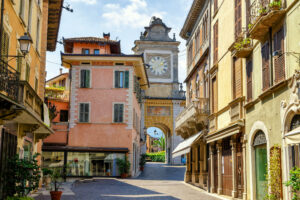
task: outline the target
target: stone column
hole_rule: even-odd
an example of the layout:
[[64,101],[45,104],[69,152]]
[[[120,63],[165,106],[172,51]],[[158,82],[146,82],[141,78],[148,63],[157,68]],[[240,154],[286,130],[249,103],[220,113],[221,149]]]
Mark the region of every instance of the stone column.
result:
[[218,194],[222,194],[222,144],[220,140],[217,144],[217,149],[218,165],[218,185],[217,192]]
[[234,137],[231,141],[232,158],[232,185],[233,183],[232,197],[235,198],[237,197],[237,172],[236,161],[237,163],[236,158],[236,141]]
[[210,192],[213,193],[215,192],[214,184],[215,186],[214,177],[214,162],[213,151],[214,149],[213,144],[212,142],[209,146],[210,156],[210,179],[211,185],[210,183],[211,187]]
[[243,195],[243,200],[246,200],[247,198],[247,181],[246,166],[246,146],[247,140],[244,139],[244,137],[242,137],[241,140],[243,142],[242,147],[243,163],[243,178],[244,182]]
[[190,182],[190,176],[191,172],[190,165],[191,160],[190,157],[191,153],[188,153],[186,157],[187,157],[186,163],[186,167],[187,169],[185,175],[185,182]]

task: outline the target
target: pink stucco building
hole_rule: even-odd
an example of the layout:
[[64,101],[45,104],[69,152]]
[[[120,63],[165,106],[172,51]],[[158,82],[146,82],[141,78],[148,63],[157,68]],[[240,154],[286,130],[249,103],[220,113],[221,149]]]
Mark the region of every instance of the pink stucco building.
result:
[[141,117],[141,91],[147,89],[149,85],[142,55],[127,55],[121,54],[120,43],[119,41],[110,40],[109,34],[104,34],[104,38],[90,37],[85,37],[64,39],[65,52],[61,54],[63,65],[70,70],[70,97],[67,144],[62,146],[55,145],[43,145],[43,151],[44,159],[49,161],[49,165],[55,166],[56,163],[62,163],[61,159],[63,158],[63,163],[68,166],[67,171],[67,176],[119,176],[118,169],[116,162],[116,158],[123,158],[127,155],[131,163],[130,175],[135,176],[139,170],[138,162],[139,164],[141,135],[140,121]]

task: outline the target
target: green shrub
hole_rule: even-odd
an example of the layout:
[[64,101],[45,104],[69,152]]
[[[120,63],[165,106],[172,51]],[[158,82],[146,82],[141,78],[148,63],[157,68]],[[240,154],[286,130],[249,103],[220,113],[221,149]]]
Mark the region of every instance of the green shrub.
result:
[[293,197],[292,195],[292,200],[297,200],[299,199],[298,194],[298,193],[300,190],[300,168],[295,167],[294,169],[290,171],[290,179],[284,184],[288,187],[291,186],[291,188],[292,192],[291,190]]
[[33,198],[29,197],[7,197],[6,200],[35,200]]
[[153,162],[165,162],[165,151],[160,151],[162,152],[152,153],[147,153],[146,156]]
[[129,163],[128,158],[129,157],[125,156],[125,159],[123,159],[117,158],[117,162],[118,168],[120,175],[126,173],[124,174],[128,174],[130,169],[130,161]]

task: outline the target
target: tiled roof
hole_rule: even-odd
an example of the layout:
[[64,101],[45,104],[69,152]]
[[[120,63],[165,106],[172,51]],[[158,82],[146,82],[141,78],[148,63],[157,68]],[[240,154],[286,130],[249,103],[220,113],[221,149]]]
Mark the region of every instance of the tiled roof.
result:
[[115,43],[119,43],[119,41],[113,40],[109,40],[105,38],[91,37],[76,37],[74,38],[64,38],[64,41],[68,41],[72,42],[70,41],[83,42],[106,42]]

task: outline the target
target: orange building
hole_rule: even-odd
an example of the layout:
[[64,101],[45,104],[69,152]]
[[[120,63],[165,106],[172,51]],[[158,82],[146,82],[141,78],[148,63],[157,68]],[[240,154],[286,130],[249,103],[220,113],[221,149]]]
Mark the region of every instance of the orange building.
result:
[[141,130],[140,126],[141,112],[140,106],[141,100],[141,89],[148,89],[148,81],[145,69],[142,55],[125,55],[121,53],[120,45],[119,41],[110,40],[109,34],[104,34],[104,38],[90,37],[85,37],[64,39],[64,47],[65,51],[61,54],[63,65],[70,70],[70,103],[67,140],[66,145],[53,145],[54,140],[47,138],[47,142],[43,147],[43,157],[47,162],[48,167],[55,166],[63,164],[68,165],[67,176],[71,177],[92,176],[120,176],[116,162],[117,158],[124,158],[127,154],[131,165],[130,173],[133,177],[138,173],[140,152]]

